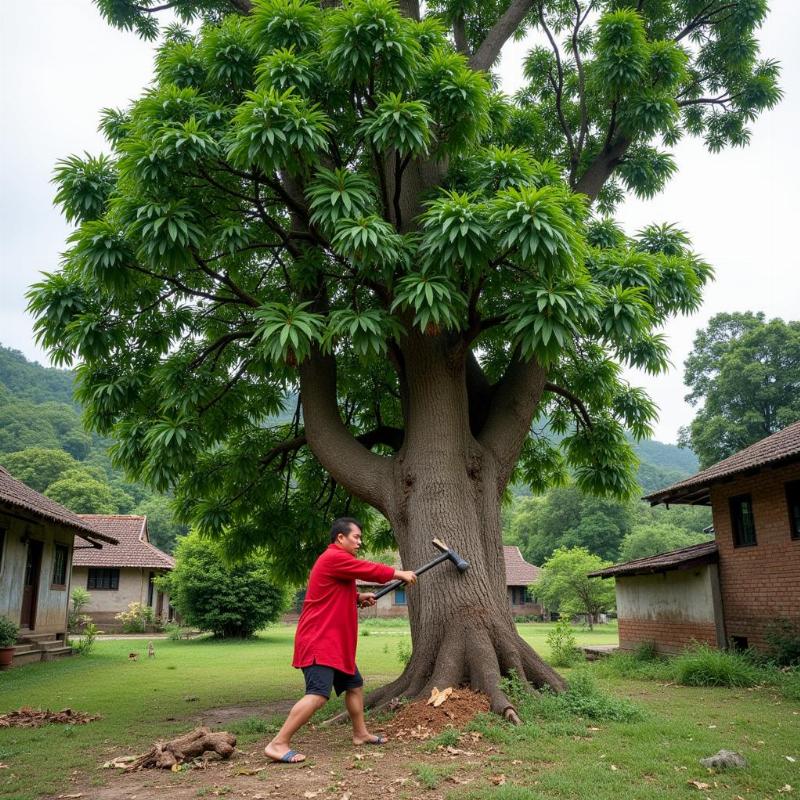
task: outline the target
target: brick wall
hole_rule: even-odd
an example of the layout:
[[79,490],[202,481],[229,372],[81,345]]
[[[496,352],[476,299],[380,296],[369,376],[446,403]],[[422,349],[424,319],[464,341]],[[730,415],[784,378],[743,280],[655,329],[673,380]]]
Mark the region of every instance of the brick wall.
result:
[[[749,646],[764,647],[764,629],[770,621],[778,617],[784,617],[800,621],[800,540],[791,540],[784,485],[787,481],[800,479],[800,463],[777,469],[768,468],[756,474],[712,487],[711,494],[714,527],[720,555],[719,566],[725,625],[728,642],[734,637],[745,637]],[[729,508],[729,497],[751,493],[757,545],[749,547],[734,547]]]
[[627,619],[619,618],[619,645],[621,650],[635,650],[640,644],[655,643],[658,651],[665,653],[677,653],[696,642],[716,646],[717,634],[715,625],[711,623],[684,621],[673,621],[653,619]]

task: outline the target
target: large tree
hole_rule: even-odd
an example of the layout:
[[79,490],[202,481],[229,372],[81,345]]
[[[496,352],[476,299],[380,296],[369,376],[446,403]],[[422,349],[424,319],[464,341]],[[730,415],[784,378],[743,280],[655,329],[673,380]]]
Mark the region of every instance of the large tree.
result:
[[[675,227],[655,225],[628,239],[608,215],[627,190],[646,197],[660,190],[675,167],[667,148],[685,135],[702,136],[711,150],[747,142],[747,123],[779,99],[776,64],[759,59],[755,33],[767,12],[764,0],[430,2],[378,0],[303,2],[299,0],[97,0],[110,22],[154,38],[159,8],[205,22],[195,34],[172,24],[157,51],[155,82],[130,108],[103,112],[110,155],[68,158],[57,169],[58,201],[77,226],[62,267],[32,289],[39,338],[59,362],[79,361],[79,395],[92,428],[116,438],[115,461],[161,490],[172,486],[185,519],[235,552],[264,544],[285,576],[301,578],[324,543],[324,531],[332,513],[376,509],[388,522],[405,566],[419,565],[431,556],[430,537],[438,534],[473,564],[465,576],[443,568],[409,592],[413,656],[400,678],[370,696],[373,705],[467,680],[490,695],[493,710],[515,717],[499,678],[513,669],[536,686],[563,687],[563,682],[517,634],[506,602],[499,501],[512,477],[540,488],[570,465],[579,487],[620,494],[632,491],[635,460],[623,429],[645,436],[656,411],[645,394],[620,379],[624,363],[659,372],[667,367],[666,344],[656,330],[672,315],[696,310],[710,270]],[[507,40],[528,32],[537,44],[519,67],[526,83],[513,99],[499,92],[491,70]],[[300,389],[292,424],[269,425],[287,395]],[[563,437],[558,448],[530,434],[536,415]]]
[[800,419],[800,321],[766,320],[763,313],[718,313],[696,334],[693,349],[685,363],[685,383],[691,390],[685,399],[693,405],[702,404],[692,423],[681,432],[681,440],[699,456],[703,468],[721,460]]

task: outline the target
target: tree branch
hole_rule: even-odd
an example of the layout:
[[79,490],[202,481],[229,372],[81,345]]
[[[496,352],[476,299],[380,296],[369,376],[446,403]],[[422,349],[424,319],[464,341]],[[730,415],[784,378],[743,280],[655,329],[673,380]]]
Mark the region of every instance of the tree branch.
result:
[[454,39],[457,51],[464,55],[469,56],[469,48],[466,33],[463,13],[458,12],[453,20],[453,31]]
[[573,187],[574,192],[586,194],[591,201],[595,200],[606,181],[620,162],[631,143],[630,139],[621,134],[614,142],[606,146],[598,155],[583,175]]
[[311,356],[301,363],[299,370],[300,374],[301,399],[304,411],[305,433],[310,448],[321,464],[337,482],[371,505],[385,513],[390,503],[392,480],[392,469],[390,460],[372,453],[347,430],[339,413],[336,384],[336,363],[333,355],[323,355],[316,347]]
[[553,383],[547,382],[544,387],[545,391],[551,392],[567,399],[572,407],[573,413],[578,412],[575,416],[579,415],[586,426],[591,429],[593,424],[583,401],[570,391]]
[[503,46],[513,34],[525,16],[533,6],[533,0],[512,0],[508,8],[490,30],[484,40],[470,59],[470,66],[475,70],[488,70],[498,57]]

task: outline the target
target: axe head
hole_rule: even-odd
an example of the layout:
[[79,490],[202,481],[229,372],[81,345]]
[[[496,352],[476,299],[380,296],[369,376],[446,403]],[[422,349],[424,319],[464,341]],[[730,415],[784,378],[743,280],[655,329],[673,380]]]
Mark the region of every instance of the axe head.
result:
[[458,570],[462,573],[469,569],[470,564],[457,553],[448,547],[444,542],[437,538],[433,538],[432,542],[440,551],[447,554],[449,559],[454,563]]

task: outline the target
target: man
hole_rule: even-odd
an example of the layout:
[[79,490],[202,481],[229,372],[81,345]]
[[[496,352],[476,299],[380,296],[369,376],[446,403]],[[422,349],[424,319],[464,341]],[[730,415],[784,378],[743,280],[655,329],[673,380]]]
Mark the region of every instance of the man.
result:
[[307,757],[291,748],[291,737],[328,701],[332,687],[338,695],[345,691],[345,705],[352,722],[354,744],[384,744],[385,737],[372,735],[367,729],[364,716],[363,681],[355,662],[358,622],[357,607],[374,606],[376,601],[374,593],[357,593],[356,578],[380,584],[397,578],[408,584],[415,584],[417,577],[413,571],[397,570],[389,566],[356,558],[362,538],[361,524],[356,519],[344,517],[334,521],[330,533],[330,544],[312,567],[305,598],[295,637],[293,667],[302,669],[305,677],[305,696],[294,705],[281,729],[265,749],[265,754],[275,762],[300,763]]

